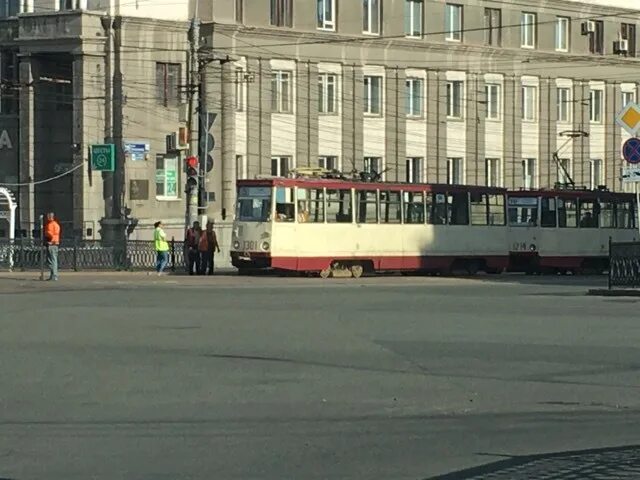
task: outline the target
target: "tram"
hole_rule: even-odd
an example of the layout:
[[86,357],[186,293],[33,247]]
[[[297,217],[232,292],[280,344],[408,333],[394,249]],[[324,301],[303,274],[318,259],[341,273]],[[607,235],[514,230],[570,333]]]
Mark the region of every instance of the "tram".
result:
[[516,271],[550,273],[580,273],[584,272],[601,273],[608,269],[609,240],[619,242],[636,241],[640,236],[637,229],[634,194],[615,193],[602,189],[596,190],[572,189],[513,191],[508,193],[507,208],[509,248],[509,270]]
[[364,273],[392,271],[409,272],[417,271],[474,273],[481,270],[497,274],[508,267],[509,255],[505,210],[507,190],[498,188],[451,185],[410,184],[354,181],[340,179],[303,177],[241,180],[237,184],[237,207],[232,239],[232,263],[241,273],[260,269],[318,273],[322,276],[359,276]]

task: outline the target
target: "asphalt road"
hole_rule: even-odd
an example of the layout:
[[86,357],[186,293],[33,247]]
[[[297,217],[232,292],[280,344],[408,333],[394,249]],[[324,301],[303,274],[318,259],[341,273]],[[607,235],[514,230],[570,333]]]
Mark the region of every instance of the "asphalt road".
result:
[[[584,474],[599,465],[605,478],[625,478],[612,465],[640,465],[638,450],[620,448],[640,444],[640,299],[585,297],[586,289],[604,283],[602,278],[555,277],[543,278],[517,276],[468,279],[386,277],[354,280],[221,277],[205,278],[91,274],[64,275],[58,284],[36,282],[31,276],[0,275],[0,478],[10,480],[342,479],[506,478],[591,478],[559,467],[558,456],[580,465]],[[619,460],[605,462],[603,453],[569,454],[565,452],[602,448]],[[542,476],[541,462],[547,461],[558,476]]]

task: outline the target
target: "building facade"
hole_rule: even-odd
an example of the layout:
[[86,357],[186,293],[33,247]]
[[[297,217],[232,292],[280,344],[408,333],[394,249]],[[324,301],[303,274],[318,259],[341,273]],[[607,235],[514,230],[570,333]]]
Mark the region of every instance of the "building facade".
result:
[[[53,209],[81,235],[98,238],[109,224],[147,224],[158,218],[180,225],[184,220],[187,93],[198,84],[205,108],[217,117],[210,130],[214,140],[205,183],[208,217],[230,221],[235,206],[235,179],[266,175],[285,175],[295,167],[318,166],[345,171],[375,170],[391,181],[494,185],[512,188],[546,188],[569,179],[552,158],[555,152],[576,185],[622,189],[620,144],[627,138],[614,119],[624,105],[637,99],[640,67],[636,31],[640,10],[630,10],[625,0],[558,1],[491,0],[226,0],[174,1],[168,7],[149,1],[103,0],[10,0],[0,24],[1,92],[0,131],[0,183],[16,184],[23,231],[45,210]],[[90,144],[115,143],[117,168],[113,174],[93,172],[86,166]],[[201,21],[200,79],[188,77],[188,20],[196,11]],[[81,164],[85,166],[55,180],[39,183]]]

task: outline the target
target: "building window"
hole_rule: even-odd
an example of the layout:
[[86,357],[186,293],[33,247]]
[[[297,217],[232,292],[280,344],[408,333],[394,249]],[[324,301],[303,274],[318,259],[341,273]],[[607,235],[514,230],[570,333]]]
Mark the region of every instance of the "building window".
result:
[[363,32],[365,33],[378,35],[380,32],[380,5],[379,0],[363,0]]
[[81,0],[59,0],[58,3],[58,10],[62,11],[65,10],[70,10],[79,9],[81,8],[80,1]]
[[420,183],[424,182],[424,158],[420,157],[410,157],[406,159],[406,183]]
[[380,115],[382,112],[382,76],[364,76],[364,112],[373,115]]
[[462,5],[450,4],[446,4],[445,17],[445,39],[451,41],[462,42],[463,9]]
[[536,44],[537,15],[535,13],[523,12],[521,15],[521,48],[535,48]]
[[178,199],[178,157],[171,155],[156,155],[156,197],[160,199],[167,200]]
[[447,184],[463,184],[463,158],[453,158],[449,157],[451,158],[447,158]]
[[277,156],[271,158],[271,175],[278,177],[286,177],[291,169],[292,167],[291,161],[291,157],[287,156]]
[[20,9],[20,5],[22,0],[4,0],[0,6],[0,17],[4,18],[5,17],[12,17],[16,16],[21,13]]
[[603,101],[603,90],[590,90],[590,122],[595,123],[602,123]]
[[572,113],[571,104],[572,104],[571,97],[571,88],[561,87],[557,89],[557,118],[558,122],[566,123],[570,123],[572,118],[571,111]]
[[447,84],[447,116],[450,118],[462,118],[462,97],[463,85],[464,85],[462,81],[448,81]]
[[485,181],[487,186],[496,187],[502,187],[502,177],[501,160],[498,158],[486,158],[485,161]]
[[382,157],[364,157],[364,172],[371,174],[376,174],[380,176],[380,180],[384,180],[384,170],[383,161]]
[[236,155],[236,179],[248,179],[248,169],[247,160],[246,156],[242,155]]
[[[18,60],[16,51],[11,51],[5,50],[0,52],[0,114],[13,114],[18,113],[19,98],[19,92],[17,88],[12,88],[18,85]],[[63,100],[69,104],[69,95]],[[2,85],[9,88],[3,89]]]
[[631,91],[632,92],[624,92],[623,90],[622,95],[622,107],[626,106],[630,103],[635,103],[635,92]]
[[325,30],[335,30],[335,0],[317,0],[317,28]]
[[485,84],[486,106],[487,104],[486,113],[486,118],[493,120],[499,120],[501,117],[501,84]]
[[337,99],[337,76],[334,74],[325,74],[319,74],[318,79],[318,90],[319,112],[325,114],[332,114],[337,113],[336,103]]
[[406,97],[405,101],[406,107],[406,115],[412,117],[421,117],[423,114],[423,80],[419,78],[406,78]]
[[561,16],[556,18],[555,37],[555,47],[556,51],[568,52],[569,48],[570,28],[570,18]]
[[331,171],[335,170],[340,171],[340,167],[337,156],[319,156],[318,163],[319,167],[327,170]]
[[501,10],[493,8],[485,8],[484,15],[484,22],[485,44],[488,45],[497,47],[501,45],[501,34],[502,30],[501,19]]
[[243,69],[236,69],[235,90],[235,103],[236,111],[243,111],[245,102],[245,80],[244,82],[245,75]]
[[537,117],[537,87],[533,86],[522,86],[522,119],[525,121],[536,121]]
[[589,49],[590,53],[595,54],[604,54],[604,25],[603,21],[598,20],[596,21],[592,21],[586,22],[593,24],[593,31],[589,33]]
[[236,23],[240,23],[240,24],[244,23],[244,0],[235,0],[235,19]]
[[180,99],[179,88],[181,73],[181,64],[156,63],[156,96],[158,103],[167,107],[174,107],[178,105]]
[[522,182],[521,187],[525,189],[533,189],[537,188],[537,163],[535,158],[527,158],[522,160]]
[[594,190],[604,183],[602,180],[602,159],[591,159],[590,162],[590,189]]
[[423,0],[405,0],[405,35],[408,37],[417,38],[421,38],[423,33]]
[[272,80],[271,84],[272,94],[272,111],[280,113],[291,113],[291,72],[280,71],[276,71],[272,73]]
[[628,45],[626,55],[632,57],[636,57],[636,24],[622,23],[621,26],[621,39],[626,40]]
[[272,26],[287,27],[292,27],[293,7],[293,0],[271,0],[271,11],[270,22]]
[[564,159],[559,159],[559,164],[557,167],[557,174],[558,182],[563,185],[569,184],[572,176],[572,164],[571,159],[567,158],[562,158]]

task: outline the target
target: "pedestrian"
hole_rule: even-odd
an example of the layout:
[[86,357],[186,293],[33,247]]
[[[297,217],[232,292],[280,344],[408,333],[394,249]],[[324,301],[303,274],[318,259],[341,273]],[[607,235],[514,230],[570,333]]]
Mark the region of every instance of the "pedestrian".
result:
[[46,217],[48,219],[45,227],[44,238],[47,249],[47,262],[50,272],[49,281],[58,281],[58,257],[61,234],[61,229],[59,224],[55,219],[54,212],[49,212]]
[[154,238],[155,248],[157,255],[156,270],[159,276],[163,274],[164,270],[167,265],[169,261],[169,245],[166,239],[166,235],[162,228],[163,225],[161,221],[159,221],[154,224],[155,229],[154,232]]
[[189,275],[194,275],[195,273],[199,273],[200,269],[199,263],[199,252],[198,247],[202,231],[199,222],[195,221],[192,227],[187,229],[185,236],[185,242],[187,249],[187,267]]
[[213,229],[213,222],[208,222],[206,226],[206,231],[202,233],[199,243],[200,263],[200,269],[199,273],[202,275],[213,275],[214,271],[214,255],[215,251],[220,252],[220,250],[216,235]]

